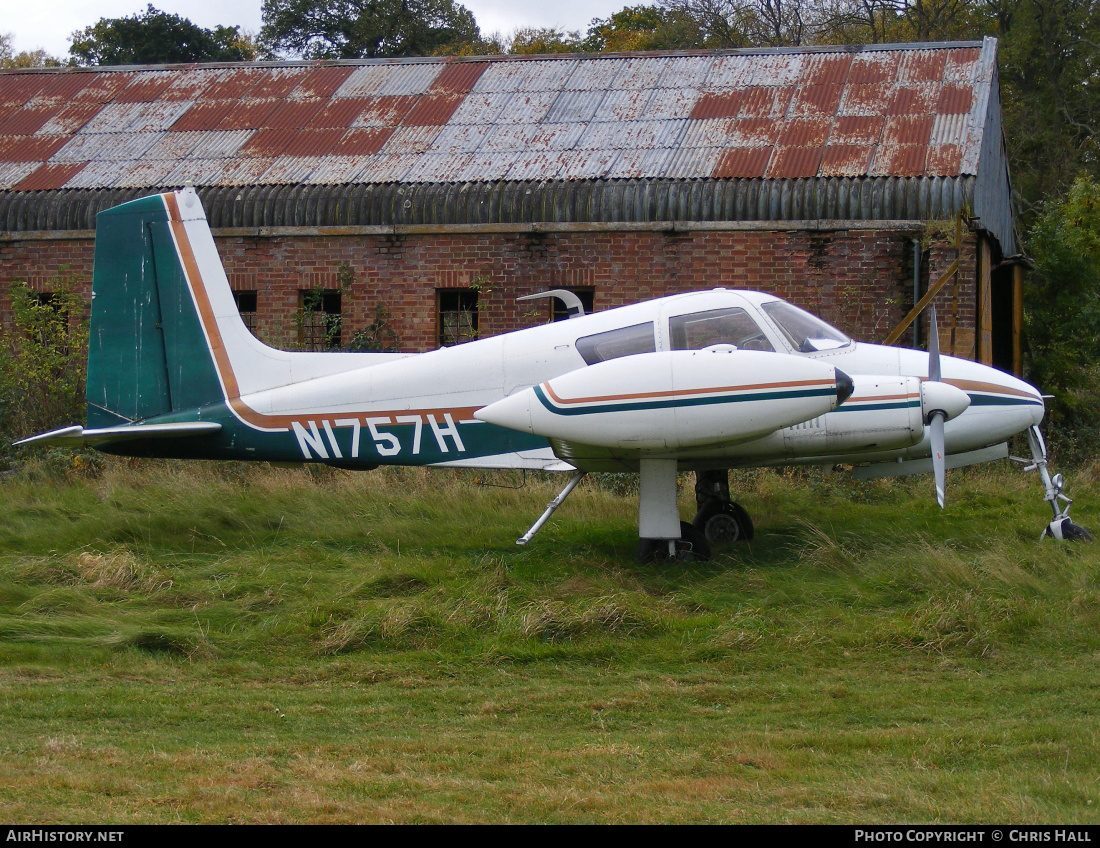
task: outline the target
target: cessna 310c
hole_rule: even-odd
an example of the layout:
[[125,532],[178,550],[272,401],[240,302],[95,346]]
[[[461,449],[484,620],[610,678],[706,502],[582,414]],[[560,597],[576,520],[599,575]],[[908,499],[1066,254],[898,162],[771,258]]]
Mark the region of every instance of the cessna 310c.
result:
[[[269,348],[249,333],[241,319],[199,199],[192,188],[132,201],[99,214],[97,221],[87,387],[87,426],[65,427],[18,443],[89,446],[127,456],[314,462],[362,470],[390,464],[573,472],[568,485],[518,543],[526,544],[587,471],[628,471],[640,474],[639,523],[643,559],[667,555],[708,557],[710,542],[752,538],[752,519],[730,498],[726,471],[735,467],[796,464],[855,465],[854,473],[865,477],[934,471],[938,499],[943,506],[945,469],[1006,457],[1008,438],[1025,431],[1055,517],[1045,531],[1062,539],[1088,535],[1070,521],[1060,476],[1049,475],[1039,425],[1045,411],[1041,394],[1027,383],[979,363],[939,355],[934,330],[931,353],[854,342],[820,319],[772,295],[722,289],[678,295],[586,315],[568,292],[560,292],[575,318],[420,354],[291,352]],[[681,522],[677,506],[677,473],[697,471],[699,510],[693,522]]]

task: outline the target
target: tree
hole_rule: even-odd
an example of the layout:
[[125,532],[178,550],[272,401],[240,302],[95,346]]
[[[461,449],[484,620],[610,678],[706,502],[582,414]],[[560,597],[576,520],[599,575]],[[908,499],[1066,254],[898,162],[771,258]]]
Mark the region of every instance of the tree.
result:
[[514,33],[507,53],[517,55],[552,54],[585,52],[584,42],[577,31],[568,32],[555,28],[521,28]]
[[23,51],[16,53],[12,44],[14,36],[10,33],[0,35],[0,69],[12,69],[50,67],[56,67],[62,65],[59,60],[49,55],[42,49],[31,51]]
[[235,27],[218,26],[211,30],[201,28],[184,18],[159,11],[150,4],[144,13],[116,19],[102,18],[94,25],[73,33],[71,39],[70,53],[75,63],[81,65],[153,64],[219,61],[248,61],[256,58],[257,52],[255,45]]
[[677,13],[693,20],[703,35],[707,47],[721,49],[765,46],[770,47],[796,46],[813,42],[820,10],[820,3],[816,0],[702,0],[662,0],[662,5],[667,11]]
[[1031,232],[1030,246],[1035,258],[1035,270],[1028,275],[1025,305],[1025,340],[1029,381],[1056,397],[1049,413],[1053,423],[1081,435],[1087,434],[1090,442],[1100,442],[1096,411],[1100,403],[1100,185],[1087,177],[1075,180],[1064,201],[1047,203]]
[[443,52],[463,52],[462,45],[480,42],[480,32],[471,12],[451,0],[264,0],[262,10],[264,24],[259,39],[273,48],[311,59],[372,58],[431,55]]
[[646,50],[706,48],[704,34],[695,19],[681,10],[662,8],[658,6],[634,6],[624,8],[605,19],[593,19],[584,42],[584,50],[603,52],[622,52]]

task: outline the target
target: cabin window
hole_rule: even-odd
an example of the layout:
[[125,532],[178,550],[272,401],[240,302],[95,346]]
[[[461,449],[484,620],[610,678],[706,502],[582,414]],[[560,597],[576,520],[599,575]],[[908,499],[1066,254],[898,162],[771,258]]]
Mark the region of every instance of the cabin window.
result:
[[299,307],[297,315],[300,349],[310,351],[336,350],[341,348],[342,315],[341,289],[314,288],[299,291]]
[[747,311],[737,306],[677,316],[670,318],[671,347],[675,350],[698,350],[715,345],[731,345],[739,349],[774,352],[774,347]]
[[255,332],[258,302],[258,295],[256,290],[242,290],[233,292],[234,299],[243,322],[250,332]]
[[846,346],[851,343],[851,339],[838,330],[812,314],[784,301],[772,301],[762,305],[763,312],[777,325],[796,351],[806,353],[830,350]]
[[600,362],[632,355],[656,351],[654,328],[653,322],[634,325],[584,337],[578,338],[576,342],[577,349],[586,363],[592,365]]
[[438,289],[437,293],[438,341],[440,346],[451,346],[478,339],[478,292],[473,289]]

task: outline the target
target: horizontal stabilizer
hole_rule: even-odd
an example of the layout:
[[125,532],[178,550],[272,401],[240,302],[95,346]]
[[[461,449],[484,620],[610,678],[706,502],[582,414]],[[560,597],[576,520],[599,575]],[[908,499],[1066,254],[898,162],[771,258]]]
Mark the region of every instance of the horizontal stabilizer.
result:
[[[921,473],[928,473],[934,471],[932,458],[893,462],[882,462],[853,468],[851,473],[854,478],[862,480],[904,476]],[[1009,457],[1007,443],[1000,444],[977,450],[949,455],[945,459],[945,468],[953,469]]]
[[79,425],[70,426],[17,441],[15,445],[48,445],[68,447],[94,447],[100,445],[142,439],[152,439],[175,438],[213,434],[221,430],[223,425],[215,422],[180,422],[159,424],[139,424],[105,428],[87,429]]

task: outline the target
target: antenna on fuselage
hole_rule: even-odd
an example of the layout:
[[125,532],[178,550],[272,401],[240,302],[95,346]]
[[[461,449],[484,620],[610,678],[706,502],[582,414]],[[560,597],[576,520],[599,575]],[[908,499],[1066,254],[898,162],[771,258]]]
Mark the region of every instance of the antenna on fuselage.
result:
[[562,289],[557,289],[529,295],[517,298],[517,301],[523,301],[546,298],[558,298],[566,308],[569,319],[583,316],[585,313],[583,305],[579,297],[573,292]]

